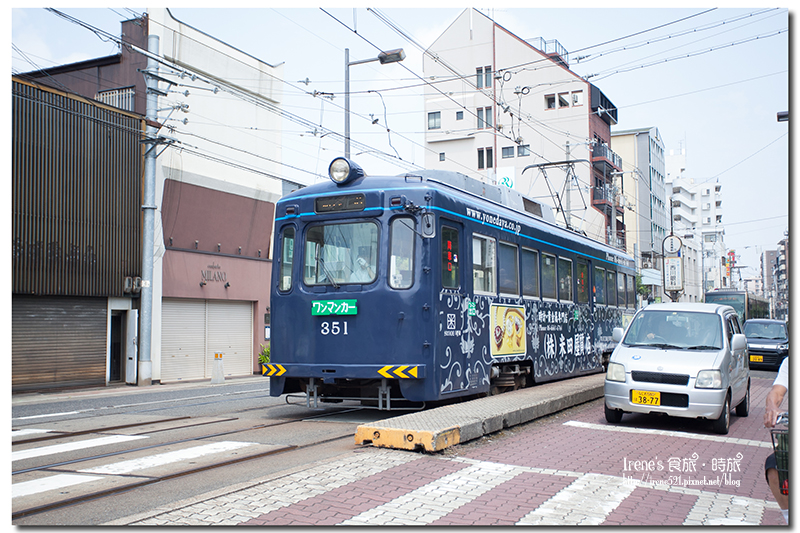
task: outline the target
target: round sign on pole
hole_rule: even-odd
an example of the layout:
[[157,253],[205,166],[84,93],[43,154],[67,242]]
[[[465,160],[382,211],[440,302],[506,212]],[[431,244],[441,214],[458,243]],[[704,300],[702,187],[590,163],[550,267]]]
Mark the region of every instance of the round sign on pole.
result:
[[682,247],[682,243],[679,237],[674,235],[669,235],[664,239],[663,244],[663,251],[665,255],[677,255]]

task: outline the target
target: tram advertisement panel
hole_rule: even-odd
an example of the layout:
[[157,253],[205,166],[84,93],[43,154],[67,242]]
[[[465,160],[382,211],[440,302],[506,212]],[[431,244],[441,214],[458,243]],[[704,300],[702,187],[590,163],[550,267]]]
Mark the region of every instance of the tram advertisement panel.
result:
[[525,335],[526,329],[525,309],[523,306],[497,305],[492,304],[490,315],[490,330],[492,334],[491,353],[492,357],[512,355],[525,355],[527,343]]

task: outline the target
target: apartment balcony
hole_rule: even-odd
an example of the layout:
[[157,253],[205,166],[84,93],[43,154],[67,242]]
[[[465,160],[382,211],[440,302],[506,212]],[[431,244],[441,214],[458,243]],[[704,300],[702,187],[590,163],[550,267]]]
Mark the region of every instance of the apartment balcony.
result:
[[603,174],[609,174],[612,172],[622,172],[622,158],[610,149],[607,145],[599,144],[595,144],[592,149],[592,166]]
[[611,216],[612,206],[616,206],[616,215],[624,215],[624,207],[614,200],[613,194],[611,188],[607,185],[604,186],[592,188],[592,205],[608,216]]

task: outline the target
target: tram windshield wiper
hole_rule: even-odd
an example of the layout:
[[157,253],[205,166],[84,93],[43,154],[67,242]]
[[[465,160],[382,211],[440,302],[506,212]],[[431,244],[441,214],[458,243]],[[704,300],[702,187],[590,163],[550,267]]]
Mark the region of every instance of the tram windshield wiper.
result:
[[320,243],[316,251],[316,261],[318,265],[322,267],[323,272],[330,283],[337,289],[340,287],[330,272],[327,268],[324,260],[321,256],[321,250],[325,243]]

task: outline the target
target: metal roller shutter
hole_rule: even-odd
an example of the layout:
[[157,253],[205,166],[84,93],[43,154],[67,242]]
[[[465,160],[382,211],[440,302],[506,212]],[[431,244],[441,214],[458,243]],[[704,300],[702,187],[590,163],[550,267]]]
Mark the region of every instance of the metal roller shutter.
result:
[[107,300],[102,298],[36,297],[14,295],[12,301],[12,390],[17,391],[79,386],[106,385],[107,334]]
[[252,374],[252,361],[253,327],[252,306],[251,302],[207,301],[207,377],[212,377],[214,356],[218,352],[223,353],[223,367],[225,376],[236,376]]
[[224,376],[250,375],[252,371],[253,316],[251,302],[238,302],[205,300],[164,299],[162,306],[162,339],[161,382],[194,379],[212,378],[215,353],[223,353]]
[[162,382],[184,379],[201,379],[205,377],[205,300],[164,299],[162,305],[161,379]]

